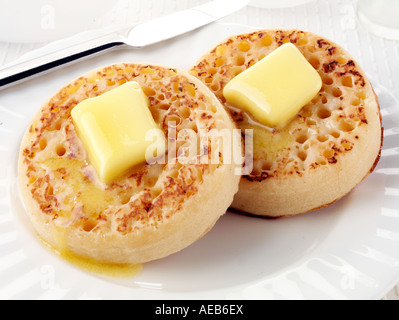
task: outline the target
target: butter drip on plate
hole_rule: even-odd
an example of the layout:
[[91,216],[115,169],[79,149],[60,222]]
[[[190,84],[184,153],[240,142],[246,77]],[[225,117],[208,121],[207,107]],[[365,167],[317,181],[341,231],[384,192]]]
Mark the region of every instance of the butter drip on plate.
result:
[[122,264],[106,262],[96,261],[96,260],[79,256],[67,249],[67,243],[62,244],[62,242],[65,242],[64,237],[65,230],[59,228],[56,235],[57,241],[61,247],[59,250],[56,249],[52,246],[39,237],[39,240],[52,252],[64,260],[72,265],[77,267],[82,270],[95,274],[108,277],[123,279],[133,278],[141,273],[143,269],[143,264]]

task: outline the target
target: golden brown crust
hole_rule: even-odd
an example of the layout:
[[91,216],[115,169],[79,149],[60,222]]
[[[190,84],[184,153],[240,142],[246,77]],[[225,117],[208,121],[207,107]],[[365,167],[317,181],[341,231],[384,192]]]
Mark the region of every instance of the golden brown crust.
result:
[[[21,189],[28,211],[39,234],[47,241],[61,251],[63,246],[76,253],[95,259],[116,262],[138,263],[159,258],[179,250],[190,244],[204,234],[228,208],[238,187],[239,178],[235,174],[233,164],[225,164],[222,159],[216,164],[204,164],[197,162],[180,164],[179,159],[185,155],[179,153],[176,163],[169,164],[167,153],[166,164],[144,164],[136,167],[109,185],[102,185],[89,162],[85,151],[77,135],[70,116],[71,109],[84,99],[97,96],[129,81],[136,81],[142,86],[150,101],[150,109],[156,122],[168,138],[168,121],[175,121],[176,136],[185,129],[198,130],[236,128],[227,113],[209,90],[195,78],[180,70],[151,65],[117,64],[93,71],[64,87],[42,107],[27,130],[21,145],[19,164],[19,174]],[[214,185],[227,192],[220,199],[203,197]],[[220,185],[214,178],[228,181],[229,186]],[[200,207],[194,204],[201,198],[204,205]],[[191,223],[197,226],[197,230],[191,231]],[[172,243],[162,243],[169,238]],[[196,221],[202,216],[202,221]]]
[[[203,56],[197,64],[191,68],[190,72],[204,82],[214,93],[230,112],[233,118],[242,130],[250,129],[254,130],[254,169],[252,173],[243,177],[233,207],[249,213],[271,216],[289,216],[306,212],[327,206],[348,193],[374,169],[378,162],[383,138],[381,134],[381,117],[378,100],[368,79],[360,67],[348,53],[335,43],[312,33],[298,30],[261,30],[254,32],[230,37]],[[256,123],[252,116],[228,105],[223,95],[223,87],[235,76],[248,68],[283,44],[288,42],[295,44],[305,57],[319,73],[323,81],[323,87],[317,96],[290,122],[283,127],[268,128]]]

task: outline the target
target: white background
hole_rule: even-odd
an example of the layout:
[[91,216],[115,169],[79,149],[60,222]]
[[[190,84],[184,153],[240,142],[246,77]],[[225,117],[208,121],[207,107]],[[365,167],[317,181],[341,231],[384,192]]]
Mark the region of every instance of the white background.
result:
[[[11,62],[29,51],[39,48],[52,41],[84,31],[122,24],[136,24],[159,16],[207,2],[206,0],[121,0],[117,1],[95,0],[76,0],[64,1],[38,0],[3,0],[0,4],[0,66]],[[260,28],[296,28],[320,34],[343,46],[362,66],[372,81],[377,82],[390,91],[399,100],[399,42],[380,38],[369,33],[360,25],[356,17],[356,0],[314,0],[309,3],[287,8],[259,8],[250,6],[222,20],[224,22],[230,22],[244,24]],[[399,300],[399,288],[394,288],[384,299]]]

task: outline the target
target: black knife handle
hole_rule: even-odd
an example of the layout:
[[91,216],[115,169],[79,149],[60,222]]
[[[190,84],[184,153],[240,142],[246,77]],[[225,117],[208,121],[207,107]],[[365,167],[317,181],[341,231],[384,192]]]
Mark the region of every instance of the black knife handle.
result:
[[64,66],[73,62],[76,62],[85,58],[99,54],[124,45],[124,42],[120,41],[117,34],[111,34],[105,36],[54,51],[50,53],[0,70],[0,89],[2,89],[29,79],[47,72],[53,71],[60,67]]

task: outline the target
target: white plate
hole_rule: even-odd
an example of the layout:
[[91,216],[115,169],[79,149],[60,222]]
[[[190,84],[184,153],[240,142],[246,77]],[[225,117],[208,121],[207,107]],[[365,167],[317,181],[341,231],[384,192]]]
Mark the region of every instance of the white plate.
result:
[[251,0],[249,4],[251,6],[257,7],[260,8],[286,8],[293,7],[305,4],[315,0],[281,0],[277,1],[273,0]]
[[128,280],[108,278],[85,272],[52,254],[38,241],[25,213],[18,192],[16,167],[19,144],[25,129],[42,103],[65,84],[93,68],[120,62],[143,62],[163,64],[187,69],[206,51],[230,35],[250,31],[249,27],[237,25],[214,24],[190,34],[140,51],[130,50],[117,51],[76,64],[0,92],[0,298],[5,299],[253,299],[381,299],[399,280],[399,104],[390,93],[374,82],[374,86],[381,102],[386,137],[381,161],[375,172],[348,196],[331,207],[309,214],[288,219],[268,220],[228,212],[204,238],[182,251],[164,259],[146,264],[141,274]]
[[30,0],[8,1],[0,1],[0,19],[2,27],[0,30],[0,41],[15,43],[28,43],[47,42],[61,39],[64,37],[71,36],[83,30],[95,30],[105,25],[110,25],[114,26],[118,24],[128,16],[127,10],[130,17],[132,12],[139,4],[134,5],[134,1],[121,3],[123,1],[93,0],[71,0],[67,1],[51,0]]

